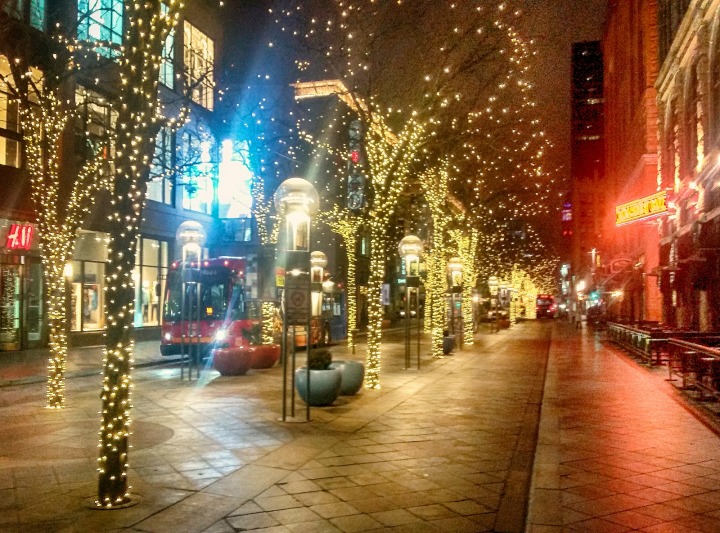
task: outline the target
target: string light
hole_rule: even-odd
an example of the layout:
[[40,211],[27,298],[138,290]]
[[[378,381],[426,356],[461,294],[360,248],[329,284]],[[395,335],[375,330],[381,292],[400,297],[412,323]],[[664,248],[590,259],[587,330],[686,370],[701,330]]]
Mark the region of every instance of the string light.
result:
[[[362,121],[365,133],[366,165],[364,169],[369,185],[368,209],[356,216],[370,237],[370,268],[368,284],[368,342],[366,387],[379,388],[381,324],[383,311],[381,291],[386,272],[388,242],[386,236],[409,188],[413,197],[422,186],[432,228],[426,260],[426,328],[430,329],[434,356],[440,357],[445,319],[446,261],[449,254],[448,232],[452,229],[461,232],[454,242],[469,274],[463,296],[463,312],[471,316],[471,289],[484,271],[508,271],[516,261],[527,269],[544,268],[550,256],[538,230],[546,218],[560,209],[551,193],[557,185],[553,173],[542,167],[545,155],[552,147],[541,128],[531,96],[532,85],[525,79],[533,52],[513,26],[520,14],[506,2],[490,5],[387,3],[357,0],[335,2],[336,11],[325,7],[313,13],[313,2],[291,2],[279,11],[271,10],[282,33],[302,44],[303,53],[295,58],[299,73],[338,81],[347,90],[339,97]],[[327,162],[329,181],[345,174],[346,155],[337,146],[337,134],[347,132],[348,113],[334,109],[326,114],[308,107],[294,113],[296,135],[307,143],[314,169]],[[337,213],[334,232],[346,231],[345,248],[350,252],[353,227],[347,226],[350,214]],[[460,197],[465,216],[453,218],[448,199]],[[421,32],[425,22],[434,29],[430,34]],[[472,342],[469,322],[463,336]],[[403,42],[402,52],[393,46]],[[392,33],[392,43],[383,40]]]

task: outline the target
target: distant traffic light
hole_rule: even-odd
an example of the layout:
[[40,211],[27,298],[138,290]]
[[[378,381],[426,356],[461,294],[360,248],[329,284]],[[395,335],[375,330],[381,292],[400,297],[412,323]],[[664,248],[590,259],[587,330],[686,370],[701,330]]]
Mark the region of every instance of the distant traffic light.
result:
[[363,140],[362,123],[356,119],[351,122],[349,130],[349,150],[348,173],[347,207],[352,211],[359,211],[363,209],[365,205],[365,177],[363,172],[364,162],[362,142]]

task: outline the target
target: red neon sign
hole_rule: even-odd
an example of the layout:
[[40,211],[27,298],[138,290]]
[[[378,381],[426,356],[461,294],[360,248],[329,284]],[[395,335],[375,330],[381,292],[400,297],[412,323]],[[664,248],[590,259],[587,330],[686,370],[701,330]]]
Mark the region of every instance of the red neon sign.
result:
[[11,224],[6,237],[6,248],[10,250],[29,250],[32,244],[33,226],[29,225]]

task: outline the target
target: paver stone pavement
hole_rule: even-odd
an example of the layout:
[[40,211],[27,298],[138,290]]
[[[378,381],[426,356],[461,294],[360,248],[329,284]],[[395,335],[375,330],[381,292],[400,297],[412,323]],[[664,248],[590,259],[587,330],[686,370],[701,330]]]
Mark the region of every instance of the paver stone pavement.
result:
[[667,369],[643,367],[609,344],[600,342],[601,336],[587,330],[580,336],[566,328],[555,328],[548,365],[530,501],[528,531],[535,533],[573,531],[720,532],[720,441],[715,429],[705,425],[689,409],[689,404],[666,379]]
[[[0,385],[0,531],[131,532],[317,532],[392,531],[400,532],[559,531],[720,531],[720,440],[664,379],[666,371],[644,368],[585,328],[580,331],[561,321],[529,321],[498,333],[478,332],[476,344],[437,361],[423,355],[421,368],[404,369],[403,337],[389,332],[383,348],[382,388],[339,399],[332,407],[312,409],[311,423],[281,422],[281,367],[226,378],[207,368],[198,380],[180,381],[178,364],[140,367],[134,371],[133,415],[129,479],[142,502],[123,510],[95,511],[84,505],[96,492],[95,470],[101,377],[97,353],[75,364],[67,392],[69,408],[61,411],[44,410],[44,382],[25,376]],[[337,359],[363,359],[362,345],[354,355],[338,345],[331,350]],[[140,364],[152,363],[152,348],[143,344]],[[0,380],[16,371],[0,363]],[[305,411],[298,399],[298,417]]]
[[[224,378],[209,368],[196,381],[180,381],[177,365],[135,369],[129,480],[142,502],[126,509],[99,511],[86,508],[85,501],[96,494],[95,472],[100,382],[99,368],[91,375],[68,379],[68,408],[59,412],[44,409],[44,383],[21,383],[0,388],[0,509],[0,531],[136,531],[153,532],[308,531],[492,531],[522,527],[551,330],[549,324],[528,324],[494,334],[478,333],[478,343],[443,359],[422,358],[421,367],[405,370],[402,337],[389,337],[383,349],[382,388],[339,399],[331,408],[313,408],[310,423],[280,422],[282,367]],[[362,346],[354,356],[340,346],[332,348],[336,359],[363,358]],[[298,416],[304,413],[304,404],[298,399]]]

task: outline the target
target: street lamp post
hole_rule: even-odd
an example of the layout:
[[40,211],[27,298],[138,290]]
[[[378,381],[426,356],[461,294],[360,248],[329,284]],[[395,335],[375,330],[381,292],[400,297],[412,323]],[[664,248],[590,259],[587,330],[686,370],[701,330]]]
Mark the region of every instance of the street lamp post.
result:
[[[187,354],[188,366],[188,379],[192,379],[192,369],[194,365],[199,378],[200,340],[200,316],[201,280],[200,273],[202,254],[202,248],[206,240],[206,233],[202,225],[195,221],[186,221],[180,224],[176,232],[176,241],[181,245],[182,255],[180,272],[182,288],[181,297],[180,327],[181,347],[181,379],[184,379],[185,358]],[[188,299],[189,293],[194,293],[195,303]]]
[[499,291],[498,296],[499,294],[498,316],[504,311],[508,297],[509,285],[507,281],[501,280],[499,283]]
[[[491,300],[491,310],[493,310],[493,316],[490,322],[491,330],[491,334],[493,331],[493,322],[496,322],[497,318],[497,308],[496,304],[497,302],[498,286],[499,284],[497,276],[490,276],[488,280],[488,284]],[[496,331],[499,328],[495,327]]]
[[[460,335],[460,339],[458,342],[456,332],[455,301],[458,294],[462,300],[462,286],[463,282],[462,275],[463,267],[462,260],[457,257],[452,257],[448,262],[448,269],[450,280],[450,305],[451,309],[450,318],[450,327],[451,333],[459,347],[462,348],[463,344],[463,335]],[[462,332],[463,328],[461,323],[460,331]],[[458,318],[462,321],[462,315]]]
[[[405,367],[407,370],[410,366],[410,335],[411,295],[416,290],[416,298],[419,304],[419,269],[420,257],[424,248],[423,241],[416,236],[412,235],[408,235],[401,240],[398,246],[399,255],[404,259],[406,272],[405,317]],[[416,312],[418,324],[417,367],[420,368],[420,338],[419,305],[416,304]]]
[[[284,316],[282,338],[283,370],[283,399],[282,420],[287,421],[287,372],[288,368],[287,345],[288,326],[293,325],[292,346],[292,377],[295,373],[295,326],[306,325],[307,375],[307,390],[309,399],[310,389],[311,311],[311,297],[310,232],[312,216],[318,212],[319,196],[312,184],[301,178],[294,177],[286,180],[279,186],[274,195],[274,204],[279,215],[284,218],[285,266],[286,276],[283,297]],[[295,416],[294,402],[295,390],[294,378],[291,382],[291,417]],[[310,405],[307,401],[306,421],[310,421]]]

